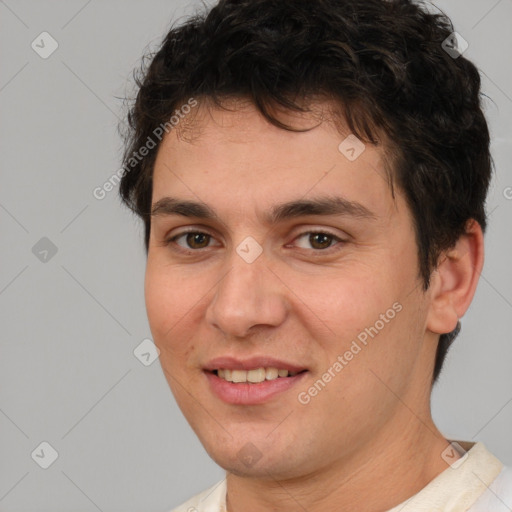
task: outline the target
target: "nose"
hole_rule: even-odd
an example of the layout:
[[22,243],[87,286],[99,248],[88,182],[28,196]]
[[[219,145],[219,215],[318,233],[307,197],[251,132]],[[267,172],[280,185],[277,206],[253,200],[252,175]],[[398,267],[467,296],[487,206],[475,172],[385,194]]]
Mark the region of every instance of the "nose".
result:
[[229,261],[229,265],[218,285],[206,312],[206,321],[211,325],[220,330],[228,337],[246,337],[252,328],[257,326],[276,327],[284,322],[289,308],[285,293],[286,289],[274,272],[267,267],[263,253],[255,262],[247,263],[234,251]]

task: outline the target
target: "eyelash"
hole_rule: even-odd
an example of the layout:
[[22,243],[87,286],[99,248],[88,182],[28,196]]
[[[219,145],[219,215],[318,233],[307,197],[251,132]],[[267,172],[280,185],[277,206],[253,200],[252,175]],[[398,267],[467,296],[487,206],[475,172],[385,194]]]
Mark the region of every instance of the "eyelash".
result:
[[[208,236],[214,238],[210,233],[194,230],[188,230],[177,234],[164,241],[164,246],[169,246],[172,244],[176,245],[176,250],[183,253],[188,254],[196,253],[200,252],[204,249],[208,249],[210,247],[206,247],[199,249],[185,249],[174,242],[178,239],[189,234],[199,234]],[[333,242],[343,243],[346,241],[327,231],[315,230],[310,230],[299,234],[293,239],[296,240],[308,235],[317,234],[325,235],[332,238]],[[308,249],[314,252],[324,254],[331,253],[330,249],[332,249],[336,244],[323,249]]]

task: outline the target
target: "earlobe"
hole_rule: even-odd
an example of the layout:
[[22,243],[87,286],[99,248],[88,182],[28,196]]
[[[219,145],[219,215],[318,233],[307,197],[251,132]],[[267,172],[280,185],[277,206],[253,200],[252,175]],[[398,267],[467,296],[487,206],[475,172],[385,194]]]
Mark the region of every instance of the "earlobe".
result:
[[427,328],[432,332],[439,334],[449,333],[455,329],[458,321],[466,312],[474,296],[484,261],[484,248],[483,233],[481,227],[477,221],[470,219],[466,225],[466,232],[458,240],[454,247],[446,251],[440,256],[438,267],[431,275],[430,298],[430,305],[427,320]]

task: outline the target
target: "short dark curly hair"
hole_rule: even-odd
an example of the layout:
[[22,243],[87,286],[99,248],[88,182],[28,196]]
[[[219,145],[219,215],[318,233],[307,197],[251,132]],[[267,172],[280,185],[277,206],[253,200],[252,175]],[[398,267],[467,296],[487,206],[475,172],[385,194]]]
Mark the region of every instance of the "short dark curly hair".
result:
[[[475,219],[485,233],[486,223],[485,201],[492,171],[489,130],[481,107],[480,76],[475,66],[460,54],[446,51],[445,42],[453,32],[452,24],[444,14],[409,0],[220,0],[214,7],[191,17],[169,31],[158,49],[134,76],[139,91],[128,111],[120,195],[124,203],[143,219],[145,226],[145,248],[149,246],[153,167],[164,127],[173,126],[168,120],[190,101],[211,100],[221,108],[225,99],[240,98],[251,101],[269,122],[286,130],[296,129],[281,122],[273,113],[276,106],[289,111],[308,111],[308,101],[321,96],[334,101],[352,133],[367,143],[378,144],[387,139],[393,155],[391,190],[395,181],[413,214],[420,273],[426,291],[441,253],[452,247],[465,230],[469,219]],[[440,336],[432,382],[438,379],[447,352],[460,327],[454,331]],[[139,149],[146,147],[145,156],[140,158]]]

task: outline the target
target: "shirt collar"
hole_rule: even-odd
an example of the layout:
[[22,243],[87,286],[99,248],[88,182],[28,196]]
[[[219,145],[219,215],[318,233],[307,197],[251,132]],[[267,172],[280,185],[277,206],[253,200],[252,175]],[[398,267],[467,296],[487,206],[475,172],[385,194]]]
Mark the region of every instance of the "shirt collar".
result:
[[[387,512],[466,512],[486,490],[503,468],[501,461],[491,454],[481,442],[474,443],[459,441],[451,441],[453,446],[456,442],[465,452],[462,457],[453,463],[416,494]],[[445,459],[449,463],[448,453]]]

